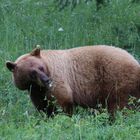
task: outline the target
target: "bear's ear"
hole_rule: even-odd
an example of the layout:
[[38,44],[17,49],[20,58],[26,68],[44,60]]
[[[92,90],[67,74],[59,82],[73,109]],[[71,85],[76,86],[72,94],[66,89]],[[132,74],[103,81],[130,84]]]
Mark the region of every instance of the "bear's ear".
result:
[[33,57],[34,56],[40,57],[40,46],[38,45],[36,45],[36,48],[30,53]]
[[16,66],[16,63],[9,61],[7,61],[6,64],[7,68],[12,72],[13,72]]

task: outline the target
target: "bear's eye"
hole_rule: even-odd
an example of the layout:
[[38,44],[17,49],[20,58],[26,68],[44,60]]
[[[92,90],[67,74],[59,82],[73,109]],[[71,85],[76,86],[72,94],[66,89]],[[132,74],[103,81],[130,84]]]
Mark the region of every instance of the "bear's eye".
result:
[[39,70],[44,72],[44,68],[40,66],[38,69],[39,69]]

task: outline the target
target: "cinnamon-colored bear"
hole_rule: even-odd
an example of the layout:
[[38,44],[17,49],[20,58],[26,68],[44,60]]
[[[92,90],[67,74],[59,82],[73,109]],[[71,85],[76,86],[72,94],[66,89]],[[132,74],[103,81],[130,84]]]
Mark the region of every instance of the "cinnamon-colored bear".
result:
[[128,53],[124,50],[109,46],[100,45],[96,46],[89,46],[70,49],[64,50],[41,50],[37,48],[30,53],[24,55],[20,57],[14,62],[9,61],[6,63],[7,67],[13,74],[13,79],[15,84],[19,89],[24,90],[29,90],[31,99],[36,108],[45,112],[47,111],[48,115],[51,115],[55,108],[55,105],[53,106],[52,100],[54,100],[52,96],[54,96],[57,104],[61,106],[65,112],[71,114],[74,106],[79,105],[84,107],[88,107],[95,108],[99,103],[106,107],[110,113],[113,113],[117,107],[122,108],[125,106],[128,107],[128,100],[130,96],[133,96],[140,99],[140,67],[139,63],[135,60],[133,56]]

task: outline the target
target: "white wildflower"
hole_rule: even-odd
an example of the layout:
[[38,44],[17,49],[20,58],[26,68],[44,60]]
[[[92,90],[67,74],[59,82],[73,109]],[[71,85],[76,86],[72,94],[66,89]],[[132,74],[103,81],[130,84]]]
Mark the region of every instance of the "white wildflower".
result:
[[59,32],[63,32],[64,30],[61,26],[58,30]]

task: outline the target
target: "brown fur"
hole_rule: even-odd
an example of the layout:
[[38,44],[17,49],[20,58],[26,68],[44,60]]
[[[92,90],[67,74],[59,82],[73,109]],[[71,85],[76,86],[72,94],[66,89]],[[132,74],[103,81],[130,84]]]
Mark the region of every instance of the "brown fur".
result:
[[[44,108],[47,108],[48,115],[55,109],[51,106],[49,109],[48,100],[52,101],[51,94],[55,97],[58,104],[68,113],[72,113],[73,106],[78,105],[85,107],[95,108],[98,103],[101,103],[103,106],[108,108],[109,112],[114,112],[118,106],[122,108],[127,105],[130,95],[135,97],[140,98],[140,66],[138,62],[129,54],[124,50],[118,48],[107,46],[99,45],[101,46],[92,46],[82,47],[65,50],[43,50],[40,53],[39,49],[34,50],[32,53],[24,55],[17,59],[13,65],[11,63],[13,62],[7,62],[7,67],[13,72],[13,76],[15,83],[17,87],[23,90],[29,89],[30,85],[32,85],[31,94],[31,98],[33,102],[37,109],[45,111]],[[42,82],[41,77],[45,75],[54,82],[52,88],[47,88]],[[38,75],[42,76],[38,78],[37,76],[33,82],[31,79],[30,74],[34,69]],[[43,66],[43,71],[38,69]],[[43,99],[47,96],[47,101]]]

